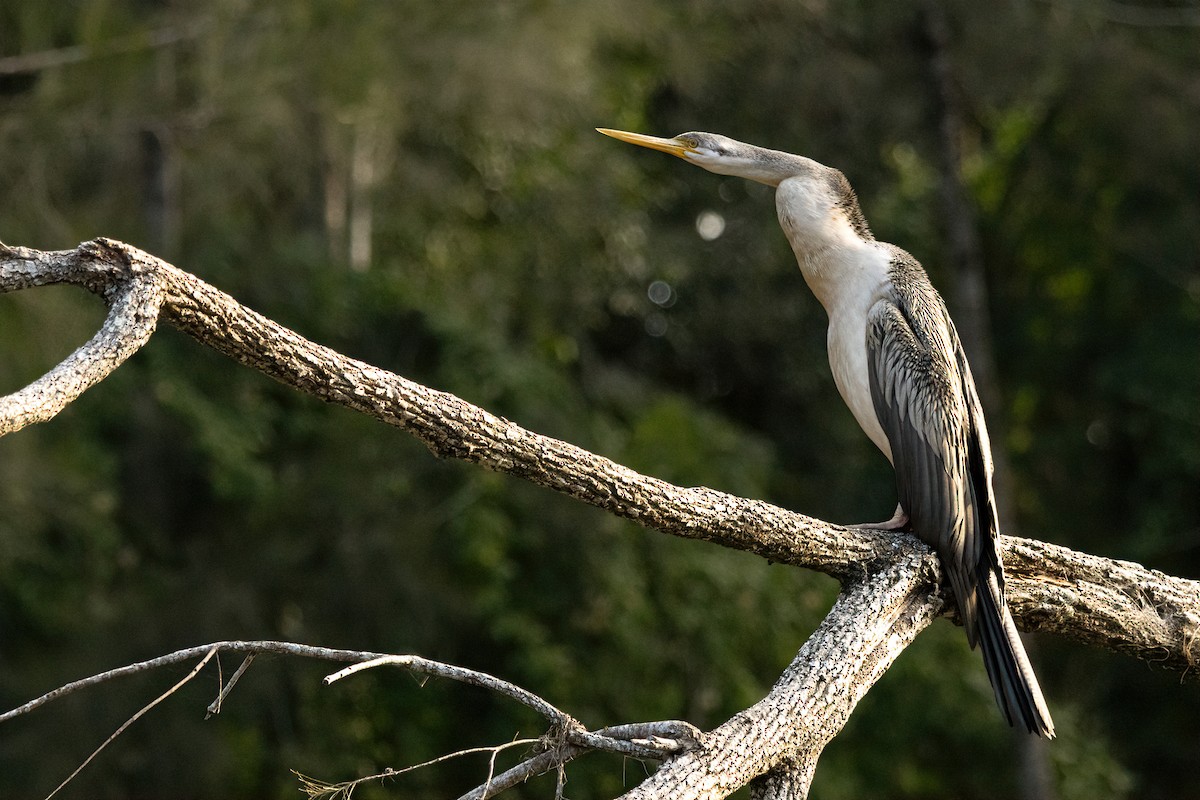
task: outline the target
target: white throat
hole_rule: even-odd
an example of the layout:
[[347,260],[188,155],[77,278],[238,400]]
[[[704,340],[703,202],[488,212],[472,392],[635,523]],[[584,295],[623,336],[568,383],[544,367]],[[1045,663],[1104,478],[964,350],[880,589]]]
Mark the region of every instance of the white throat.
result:
[[843,208],[837,205],[831,193],[808,179],[788,179],[780,184],[776,197],[779,219],[791,243],[805,281],[826,310],[829,320],[827,343],[831,368],[836,386],[857,421],[869,437],[890,460],[892,456],[889,442],[877,418],[869,390],[868,359],[866,340],[867,320],[871,308],[886,291],[891,258],[888,247],[859,234]]
[[857,306],[875,294],[886,280],[890,257],[874,240],[866,240],[856,231],[844,209],[835,206],[832,196],[803,177],[783,181],[778,187],[776,201],[779,220],[790,242],[806,282],[830,315],[845,302]]

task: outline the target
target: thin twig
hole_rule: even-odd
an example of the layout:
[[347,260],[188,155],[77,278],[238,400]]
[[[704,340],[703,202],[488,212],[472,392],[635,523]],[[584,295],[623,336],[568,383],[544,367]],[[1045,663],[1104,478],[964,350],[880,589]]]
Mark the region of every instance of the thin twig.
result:
[[[521,783],[554,769],[558,770],[563,781],[565,764],[590,750],[602,750],[622,754],[642,762],[649,760],[660,761],[668,755],[694,748],[702,742],[704,735],[698,728],[684,721],[668,720],[618,725],[599,729],[593,732],[581,731],[566,732],[566,743],[548,748],[461,796],[458,800],[487,800]],[[635,747],[639,741],[647,743],[646,747]],[[649,740],[655,740],[654,749],[649,748]],[[563,784],[559,782],[556,791],[560,791]]]
[[245,657],[237,669],[228,682],[223,684],[221,689],[216,699],[207,707],[205,719],[209,719],[212,716],[220,713],[222,704],[225,698],[230,692],[240,678],[248,668],[255,658],[255,654],[251,653]]
[[86,688],[118,678],[157,668],[190,660],[214,649],[218,652],[273,653],[333,661],[365,661],[384,655],[376,652],[334,649],[286,642],[264,640],[260,641],[223,641],[183,649],[161,656],[110,670],[66,684],[7,712],[0,714],[1,723],[34,710],[47,703]]
[[487,800],[517,785],[557,767],[563,766],[586,751],[580,746],[568,745],[556,751],[548,750],[540,753],[513,767],[463,795],[457,800]]
[[495,691],[510,697],[546,717],[554,724],[570,729],[575,728],[582,730],[583,726],[571,716],[524,688],[482,672],[430,660],[414,655],[388,655],[355,664],[325,677],[323,682],[327,685],[361,671],[384,665],[400,666],[423,674],[444,677]]
[[326,797],[331,800],[348,799],[356,787],[362,783],[394,777],[456,758],[477,753],[490,753],[493,767],[495,758],[501,751],[517,746],[535,744],[540,740],[532,739],[516,739],[505,744],[494,746],[469,748],[443,755],[427,761],[397,770],[390,768],[381,773],[338,783],[326,783],[292,770],[301,782],[301,790],[313,800]]
[[186,676],[165,692],[137,712],[124,723],[115,731],[98,747],[63,781],[45,798],[49,800],[74,779],[94,758],[131,725],[149,711],[194,678],[208,662],[219,651],[213,646],[204,657]]

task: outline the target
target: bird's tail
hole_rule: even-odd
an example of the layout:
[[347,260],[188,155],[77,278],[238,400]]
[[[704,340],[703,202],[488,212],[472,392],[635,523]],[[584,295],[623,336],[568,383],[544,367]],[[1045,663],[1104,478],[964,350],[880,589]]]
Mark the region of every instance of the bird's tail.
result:
[[1023,724],[1030,732],[1046,738],[1054,738],[1054,726],[1032,667],[1004,599],[994,572],[981,568],[979,572],[978,607],[979,640],[986,670],[998,704],[1011,726]]

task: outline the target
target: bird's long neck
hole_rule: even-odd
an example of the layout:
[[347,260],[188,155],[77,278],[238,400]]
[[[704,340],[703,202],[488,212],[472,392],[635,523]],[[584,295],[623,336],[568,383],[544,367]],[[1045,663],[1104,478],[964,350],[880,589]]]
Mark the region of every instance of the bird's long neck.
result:
[[846,302],[856,306],[864,294],[872,294],[886,278],[888,259],[871,234],[852,190],[840,172],[829,170],[824,174],[795,176],[780,183],[776,197],[779,220],[791,244],[805,280],[831,317]]
[[718,164],[704,166],[708,170],[722,174],[729,174],[745,178],[777,188],[784,181],[795,176],[819,174],[830,169],[809,158],[781,151],[749,145],[742,145],[744,158],[731,165]]

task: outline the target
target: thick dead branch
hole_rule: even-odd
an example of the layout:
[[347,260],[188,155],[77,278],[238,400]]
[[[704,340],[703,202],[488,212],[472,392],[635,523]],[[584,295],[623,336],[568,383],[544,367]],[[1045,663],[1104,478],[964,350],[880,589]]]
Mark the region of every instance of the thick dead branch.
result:
[[[758,554],[770,560],[808,567],[841,578],[861,576],[872,564],[926,550],[912,537],[838,527],[758,501],[740,498],[703,487],[683,488],[648,477],[568,443],[534,433],[447,393],[436,391],[317,344],[251,310],[197,278],[122,242],[100,239],[70,251],[42,252],[24,248],[0,247],[0,293],[48,283],[76,283],[98,294],[126,282],[130,275],[151,272],[165,298],[161,311],[168,322],[201,342],[300,391],[354,409],[408,431],[439,457],[457,458],[521,477],[653,528],[686,538],[701,539]],[[9,433],[33,422],[49,420],[65,402],[42,415],[9,423],[0,433]]]
[[[844,589],[835,607],[765,699],[704,736],[691,729],[683,737],[621,727],[590,732],[571,717],[523,689],[491,677],[414,657],[330,650],[276,642],[225,642],[183,651],[73,683],[0,716],[0,721],[25,713],[58,696],[119,676],[215,652],[285,652],[359,664],[338,676],[379,664],[395,664],[499,690],[538,710],[551,721],[551,730],[525,762],[490,779],[465,797],[485,798],[595,748],[664,762],[660,769],[627,797],[720,798],[753,780],[756,799],[806,797],[818,756],[868,690],[919,631],[942,611],[937,560],[918,541],[907,535],[843,527],[703,487],[683,488],[643,475],[570,444],[534,433],[461,400],[313,343],[240,304],[198,278],[127,245],[102,238],[69,251],[45,252],[0,245],[0,292],[56,283],[75,283],[103,297],[110,306],[109,318],[94,338],[36,383],[0,400],[0,435],[49,419],[147,342],[159,316],[199,341],[302,392],[363,412],[411,433],[439,457],[458,458],[522,478],[671,535],[704,540],[826,573],[841,581]],[[1173,577],[1137,565],[1082,553],[1036,541],[1006,537],[1001,542],[1013,615],[1024,628],[1053,633],[1188,672],[1200,655],[1200,582]]]
[[1200,581],[1177,578],[1132,562],[1102,557],[1035,540],[1006,538],[1003,559],[1010,579],[1007,585],[1008,600],[1023,630],[1052,633],[1180,671],[1194,681],[1200,656]]
[[815,755],[811,757],[788,761],[751,783],[751,800],[805,800],[808,796],[808,791],[814,776],[817,760]]
[[937,575],[925,558],[903,559],[860,582],[847,584],[831,611],[764,699],[707,734],[702,745],[666,762],[655,774],[623,797],[627,800],[662,797],[697,799],[722,798],[761,775],[768,775],[758,791],[765,797],[805,797],[818,756],[829,741],[841,730],[855,706],[911,641],[940,613],[942,602],[933,589]]
[[[704,487],[682,488],[638,473],[568,443],[533,433],[449,394],[433,390],[315,343],[247,308],[203,281],[129,245],[101,238],[69,251],[46,252],[0,245],[0,292],[56,283],[75,283],[109,300],[114,310],[97,336],[36,384],[0,400],[0,435],[49,418],[143,344],[154,327],[154,311],[195,339],[300,391],[361,411],[405,430],[425,443],[436,456],[458,458],[526,479],[663,532],[755,553],[765,558],[821,571],[843,581],[861,578],[877,566],[928,552],[911,536],[836,526],[759,501],[740,498]],[[1200,657],[1200,582],[1173,577],[1127,562],[1114,561],[1030,540],[1005,537],[1002,544],[1013,613],[1021,626],[1136,656],[1186,673]]]
[[[13,432],[31,424],[49,420],[87,389],[107,376],[144,344],[155,330],[163,297],[158,268],[163,263],[139,251],[129,257],[120,276],[104,269],[103,255],[90,258],[73,257],[78,251],[38,255],[32,259],[22,258],[23,250],[13,250],[0,245],[0,292],[61,283],[82,285],[103,297],[109,305],[109,313],[102,327],[89,341],[43,377],[17,392],[0,398],[0,435]],[[79,249],[104,247],[91,242]]]

